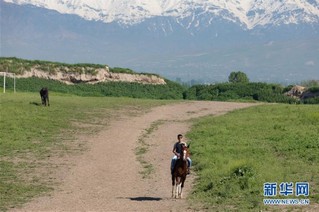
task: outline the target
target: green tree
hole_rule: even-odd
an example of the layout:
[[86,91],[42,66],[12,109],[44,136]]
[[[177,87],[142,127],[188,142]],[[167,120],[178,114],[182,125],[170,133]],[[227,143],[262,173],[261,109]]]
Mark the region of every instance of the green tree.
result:
[[229,82],[234,83],[248,83],[249,81],[249,80],[246,74],[240,71],[236,72],[231,72],[228,78]]

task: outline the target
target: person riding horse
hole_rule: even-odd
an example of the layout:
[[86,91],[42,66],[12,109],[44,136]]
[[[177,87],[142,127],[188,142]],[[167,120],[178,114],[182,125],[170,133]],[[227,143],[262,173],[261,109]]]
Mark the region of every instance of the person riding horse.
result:
[[178,135],[178,142],[176,142],[174,146],[173,151],[176,157],[179,156],[176,160],[172,159],[172,165],[171,163],[172,173],[172,198],[182,198],[183,189],[187,174],[189,173],[189,167],[191,163],[190,161],[189,154],[189,150],[187,146],[184,142],[181,142],[182,138],[182,135]]
[[[185,145],[187,148],[187,144],[183,142],[182,143],[183,136],[182,134],[178,134],[177,137],[178,141],[174,144],[173,151],[171,151],[175,154],[174,155],[171,161],[171,174],[173,174],[173,172],[177,159],[180,157],[182,149],[182,145]],[[190,173],[190,169],[192,162],[190,158],[188,157],[187,156],[188,166],[188,174]]]

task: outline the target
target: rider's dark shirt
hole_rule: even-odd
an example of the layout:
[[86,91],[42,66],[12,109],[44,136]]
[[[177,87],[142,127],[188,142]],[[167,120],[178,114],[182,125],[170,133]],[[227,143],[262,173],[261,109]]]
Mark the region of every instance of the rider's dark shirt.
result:
[[174,145],[174,149],[175,148],[177,153],[181,154],[182,150],[182,143],[178,142],[177,141]]

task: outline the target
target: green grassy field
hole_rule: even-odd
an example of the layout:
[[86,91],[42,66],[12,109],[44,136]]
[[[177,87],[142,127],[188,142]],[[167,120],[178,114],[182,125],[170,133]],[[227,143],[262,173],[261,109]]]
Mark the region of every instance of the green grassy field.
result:
[[[219,117],[208,117],[197,120],[187,136],[191,141],[192,157],[198,177],[191,198],[194,203],[198,203],[208,210],[215,211],[235,210],[244,211],[250,210],[257,211],[266,209],[280,211],[279,206],[267,207],[263,205],[263,184],[267,182],[310,182],[310,204],[319,203],[319,137],[319,106],[312,105],[284,105],[278,104],[261,106],[235,111]],[[41,107],[39,93],[11,93],[0,94],[0,212],[14,207],[48,191],[52,190],[55,180],[48,177],[57,164],[50,164],[50,158],[60,157],[66,154],[77,154],[86,149],[86,144],[82,141],[76,141],[75,135],[95,133],[104,126],[116,114],[124,112],[131,115],[138,115],[154,106],[169,103],[169,101],[147,100],[124,98],[96,97],[82,97],[50,92],[50,107]],[[288,210],[295,207],[288,206]],[[294,195],[287,198],[296,198]]]
[[136,115],[140,114],[154,106],[168,103],[168,101],[152,100],[145,100],[125,98],[99,97],[81,97],[61,94],[50,92],[50,107],[42,107],[39,93],[14,93],[10,92],[5,94],[0,93],[0,127],[1,131],[0,136],[0,211],[16,206],[44,192],[51,190],[54,183],[54,179],[48,179],[49,173],[58,164],[51,164],[49,158],[58,157],[68,154],[76,154],[86,149],[86,144],[75,139],[75,135],[83,134],[91,134],[95,133],[104,126],[108,124],[109,119],[124,112],[129,115]]
[[[281,210],[279,206],[264,206],[264,182],[276,182],[278,185],[276,198],[305,199],[310,199],[311,204],[319,204],[319,122],[319,106],[299,105],[282,105],[264,105],[236,111],[217,117],[208,117],[198,120],[188,135],[191,142],[192,157],[198,177],[191,199],[196,202],[201,202],[208,210],[217,211],[227,211],[236,210],[240,211]],[[283,182],[292,182],[294,186],[296,182],[309,182],[310,195],[308,197],[302,196],[296,197],[294,193],[286,197],[279,195],[279,185]],[[300,209],[307,206],[286,206],[288,211],[294,209]]]

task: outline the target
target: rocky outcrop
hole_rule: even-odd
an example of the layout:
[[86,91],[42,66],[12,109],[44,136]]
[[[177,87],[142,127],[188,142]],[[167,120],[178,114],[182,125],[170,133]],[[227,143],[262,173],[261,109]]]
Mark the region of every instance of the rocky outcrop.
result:
[[307,89],[307,88],[302,86],[296,85],[292,87],[291,90],[285,93],[286,95],[292,97],[296,98],[300,98],[302,95]]
[[64,70],[56,69],[48,71],[44,71],[36,67],[32,67],[30,71],[25,71],[23,74],[15,76],[18,78],[24,78],[35,77],[47,79],[57,80],[67,84],[86,83],[93,84],[101,82],[132,82],[146,84],[162,85],[166,83],[164,79],[158,76],[149,74],[138,74],[120,73],[116,73],[110,72],[108,67],[95,69],[89,72],[81,71],[83,72],[68,72],[67,68],[64,68]]

